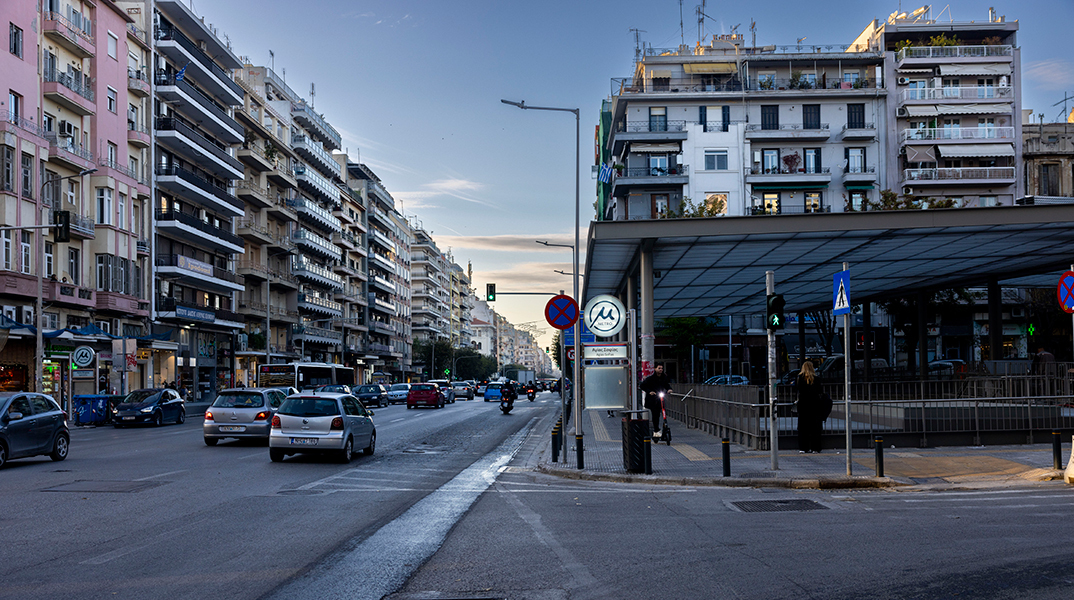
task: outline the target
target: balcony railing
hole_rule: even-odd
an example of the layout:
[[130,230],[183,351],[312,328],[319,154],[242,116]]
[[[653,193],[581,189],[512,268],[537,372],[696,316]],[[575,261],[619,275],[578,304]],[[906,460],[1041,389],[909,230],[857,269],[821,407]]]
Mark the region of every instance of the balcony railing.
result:
[[48,132],[41,126],[19,115],[9,112],[4,113],[3,121],[9,123],[36,135],[43,138],[47,136]]
[[1012,87],[987,85],[989,86],[965,87],[912,88],[902,90],[901,96],[903,101],[914,100],[1011,100],[1014,96]]
[[875,123],[869,122],[860,122],[852,124],[848,123],[842,127],[842,131],[845,132],[849,130],[853,131],[860,130],[875,130],[876,128]]
[[301,183],[307,184],[308,188],[321,195],[327,200],[338,204],[340,196],[338,189],[330,181],[315,170],[308,168],[304,164],[300,164],[295,167],[295,175],[297,180]]
[[91,84],[85,80],[85,77],[81,75],[72,75],[65,72],[59,71],[54,68],[48,68],[44,70],[43,81],[58,83],[90,102],[95,104],[95,92],[90,88]]
[[344,336],[341,331],[306,325],[292,325],[292,334],[295,336],[303,336],[308,342],[310,337],[333,340],[337,342],[342,342]]
[[243,242],[240,237],[227,230],[213,226],[192,215],[174,210],[162,210],[157,213],[157,221],[176,221],[195,229],[207,235],[224,241],[235,246],[243,247]]
[[175,131],[190,139],[201,148],[209,152],[214,157],[240,173],[244,170],[240,161],[231,155],[220,145],[178,119],[168,117],[156,119],[156,130],[161,131]]
[[329,240],[310,231],[304,230],[300,230],[294,233],[293,238],[296,243],[306,243],[314,246],[327,255],[338,259],[342,254],[340,248],[336,246]]
[[292,147],[297,150],[305,150],[318,159],[326,169],[333,171],[335,175],[338,175],[339,165],[329,152],[324,149],[320,142],[313,139],[312,137],[303,135],[296,135],[291,138]]
[[686,176],[689,171],[689,165],[674,165],[667,168],[647,167],[633,167],[625,169],[625,177],[630,178],[650,178],[671,177]]
[[292,271],[296,274],[301,274],[305,272],[317,277],[330,281],[337,287],[342,287],[343,283],[343,278],[326,268],[304,260],[296,258],[292,264]]
[[158,167],[155,170],[157,176],[175,176],[191,184],[205,192],[242,211],[244,210],[244,204],[234,196],[226,189],[211,182],[192,172],[177,166],[171,166],[169,167]]
[[804,124],[777,124],[773,125],[755,124],[749,124],[745,127],[747,132],[764,131],[816,131],[820,132],[827,131],[831,128],[828,123],[814,123],[807,126]]
[[76,143],[73,137],[67,136],[60,136],[54,133],[49,133],[46,137],[48,138],[51,146],[72,154],[90,162],[94,162],[94,157],[92,152],[83,146]]
[[[158,254],[155,261],[156,267],[175,267],[186,268],[184,264],[188,264],[192,260],[185,256],[170,254]],[[210,267],[212,271],[211,277],[233,283],[242,283],[240,276],[226,269],[221,268],[198,261],[193,261]],[[206,274],[199,271],[198,275],[205,276]]]
[[625,125],[625,132],[631,133],[640,132],[679,132],[684,130],[686,121],[672,121],[650,120],[648,121],[628,121]]
[[332,230],[336,232],[341,231],[342,227],[341,223],[338,218],[331,214],[331,212],[315,203],[305,198],[297,198],[292,200],[288,200],[287,204],[292,207],[299,213],[306,213],[315,218],[320,220]]
[[1015,127],[959,127],[957,128],[919,128],[903,129],[901,136],[902,142],[922,140],[977,140],[1000,139],[1014,139]]
[[99,158],[97,162],[98,165],[116,171],[125,176],[139,183],[146,184],[147,183],[138,171],[131,169],[128,165],[123,165],[114,160],[107,158]]
[[211,57],[203,51],[180,31],[170,26],[162,24],[155,29],[155,36],[157,40],[168,40],[175,41],[211,72],[226,86],[230,89],[241,99],[244,94],[241,87],[232,79],[231,75],[213,61]]
[[798,167],[793,170],[791,170],[786,167],[775,167],[767,168],[755,166],[751,167],[749,171],[751,175],[817,175],[830,174],[830,167],[816,167],[808,169],[804,167]]
[[341,303],[330,300],[315,295],[299,293],[298,298],[298,302],[313,305],[335,313],[343,314],[343,306]]
[[904,181],[939,181],[962,180],[1013,180],[1015,176],[1015,167],[980,167],[976,168],[943,168],[921,169],[904,169]]
[[304,103],[292,105],[292,115],[297,119],[306,119],[313,125],[321,130],[319,133],[323,133],[326,138],[333,149],[339,149],[341,146],[341,135],[308,105]]
[[748,91],[766,91],[795,90],[802,91],[825,90],[875,89],[879,86],[877,80],[862,78],[848,81],[834,78],[817,80],[801,78],[793,79],[766,77],[759,77],[755,80],[748,82]]
[[843,171],[846,174],[876,174],[876,166],[846,166]]
[[908,58],[913,59],[960,58],[973,58],[994,57],[1013,56],[1013,45],[976,45],[974,46],[909,46],[899,51],[896,55],[896,60],[901,61]]
[[175,86],[184,91],[186,95],[194,99],[197,104],[222,122],[228,127],[239,133],[244,131],[243,127],[210,99],[206,94],[183,79],[177,81],[174,74],[170,74],[158,73],[155,79],[156,86]]

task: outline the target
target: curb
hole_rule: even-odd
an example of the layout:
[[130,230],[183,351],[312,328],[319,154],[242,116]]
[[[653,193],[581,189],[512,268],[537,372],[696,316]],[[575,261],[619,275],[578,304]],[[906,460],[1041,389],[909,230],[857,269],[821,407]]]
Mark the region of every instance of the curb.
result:
[[726,487],[761,487],[795,489],[860,489],[897,487],[911,485],[888,477],[844,477],[790,478],[732,478],[674,477],[662,477],[658,475],[645,475],[598,473],[590,471],[565,469],[539,464],[535,470],[542,473],[567,479],[639,484]]

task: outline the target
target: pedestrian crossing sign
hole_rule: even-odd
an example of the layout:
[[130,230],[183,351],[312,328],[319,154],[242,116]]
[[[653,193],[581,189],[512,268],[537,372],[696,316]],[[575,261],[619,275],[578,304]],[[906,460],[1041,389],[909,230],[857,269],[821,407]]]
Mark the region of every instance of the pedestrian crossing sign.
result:
[[850,275],[849,270],[836,273],[833,277],[833,314],[838,315],[849,314],[851,311],[849,295],[850,291],[849,281]]

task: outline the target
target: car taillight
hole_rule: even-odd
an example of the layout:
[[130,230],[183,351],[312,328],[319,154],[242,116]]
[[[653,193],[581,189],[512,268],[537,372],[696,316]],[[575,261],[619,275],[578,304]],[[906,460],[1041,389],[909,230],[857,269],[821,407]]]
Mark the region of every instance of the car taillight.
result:
[[207,421],[212,421],[215,419],[210,411],[206,411],[204,415],[204,420]]
[[278,415],[274,415],[271,422],[271,428],[276,429],[280,429],[281,427],[281,421],[279,416]]
[[343,417],[336,417],[332,420],[330,430],[343,430],[344,428],[343,421]]
[[265,411],[261,411],[256,415],[254,419],[255,421],[266,420],[269,418],[269,413]]

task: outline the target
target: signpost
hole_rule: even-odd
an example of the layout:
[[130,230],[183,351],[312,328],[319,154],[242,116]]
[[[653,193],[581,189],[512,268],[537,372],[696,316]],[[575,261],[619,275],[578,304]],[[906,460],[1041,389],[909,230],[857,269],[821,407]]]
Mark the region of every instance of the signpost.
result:
[[75,367],[80,368],[85,368],[90,366],[97,355],[92,347],[83,345],[76,348],[71,355],[71,360]]
[[569,296],[560,294],[550,299],[546,305],[545,310],[545,316],[548,323],[553,327],[560,330],[566,330],[572,328],[579,317],[579,311],[577,302]]
[[833,277],[833,315],[844,315],[844,397],[846,449],[846,470],[847,476],[852,476],[852,426],[850,396],[850,377],[853,366],[850,341],[851,324],[850,289],[850,280],[849,263],[843,262],[843,272],[836,273]]
[[598,336],[606,338],[616,336],[626,326],[626,312],[625,308],[618,298],[610,295],[598,295],[590,300],[585,307],[584,317],[586,326]]
[[1072,314],[1072,323],[1074,323],[1074,265],[1071,265],[1071,270],[1066,271],[1060,278],[1057,291],[1060,307],[1066,312]]

